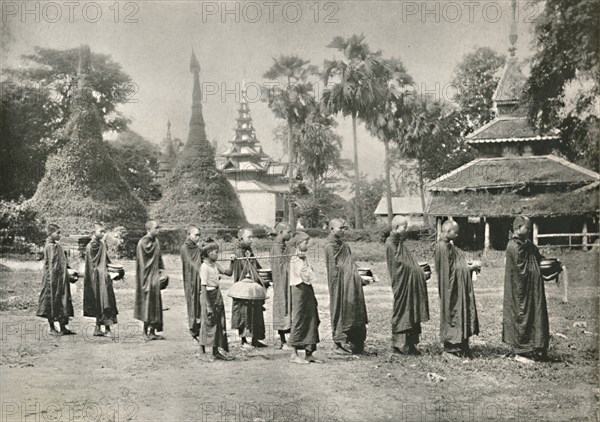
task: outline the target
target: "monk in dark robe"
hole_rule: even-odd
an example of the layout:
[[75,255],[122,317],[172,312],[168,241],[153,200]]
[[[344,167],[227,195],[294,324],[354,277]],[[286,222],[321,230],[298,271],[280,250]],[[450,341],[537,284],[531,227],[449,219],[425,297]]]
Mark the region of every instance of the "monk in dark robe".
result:
[[183,284],[187,307],[188,319],[188,325],[192,338],[197,341],[200,333],[201,314],[200,285],[200,267],[202,263],[202,249],[200,243],[200,231],[198,227],[191,225],[188,230],[188,236],[185,242],[180,249],[180,255],[182,263]]
[[201,287],[202,309],[202,320],[200,332],[200,342],[203,348],[203,354],[206,347],[213,349],[212,350],[211,362],[216,359],[223,360],[230,360],[229,356],[222,354],[220,350],[229,351],[226,329],[226,321],[225,310],[222,295],[220,289],[220,275],[223,274],[231,276],[233,271],[233,263],[235,259],[235,254],[231,258],[229,269],[223,269],[217,261],[219,252],[219,246],[213,242],[206,244],[203,250],[203,262],[200,269]]
[[333,340],[335,344],[334,352],[338,354],[363,353],[366,336],[367,313],[363,289],[363,280],[359,274],[349,246],[343,240],[343,236],[347,228],[346,222],[342,219],[334,219],[329,223],[330,234],[326,241],[325,248],[325,257],[328,279],[328,286],[330,298],[330,310]]
[[429,321],[429,314],[426,278],[425,274],[404,243],[408,226],[408,220],[402,216],[395,216],[392,221],[392,230],[386,242],[386,252],[387,264],[390,275],[394,299],[392,321],[392,349],[394,353],[416,355],[422,354],[417,347],[421,330],[421,322]]
[[290,303],[289,292],[290,288],[288,279],[288,275],[290,262],[289,257],[284,256],[288,254],[286,243],[291,238],[292,230],[288,222],[279,222],[275,228],[276,236],[271,253],[271,264],[273,283],[273,329],[278,331],[280,339],[279,348],[283,350],[291,350],[291,348],[286,342],[285,334],[290,332]]
[[468,264],[464,252],[453,245],[453,241],[458,237],[459,227],[455,221],[448,220],[443,223],[440,239],[435,246],[435,268],[438,275],[438,284],[440,299],[440,339],[444,346],[445,352],[461,357],[471,357],[471,352],[469,346],[469,337],[479,334],[479,326],[472,279],[472,271],[480,266],[478,262]]
[[[43,256],[44,262],[43,267],[42,290],[40,294],[37,315],[48,320],[51,335],[69,335],[75,333],[67,328],[69,318],[74,316],[70,287],[68,268],[68,260],[62,247],[58,242],[61,237],[60,227],[55,224],[49,224],[46,229],[47,237]],[[60,331],[56,331],[54,323],[59,322]]]
[[[310,238],[308,234],[302,231],[297,231],[290,241],[290,247],[296,255],[290,258],[289,278],[291,306],[291,330],[289,338],[289,343],[293,348],[290,361],[294,363],[304,364],[309,363],[321,363],[313,355],[319,342],[319,326],[320,322],[315,294],[312,284],[315,280],[315,274],[308,262],[307,254]],[[299,349],[306,351],[304,360],[298,354]]]
[[[265,339],[264,306],[264,300],[257,300],[235,299],[234,297],[232,305],[232,327],[238,330],[241,340],[242,348],[263,347],[268,346],[259,341]],[[236,245],[234,253],[237,258],[233,265],[233,279],[234,283],[244,279],[248,274],[252,279],[257,271],[249,271],[248,266],[252,266],[256,270],[262,268],[256,259],[251,247],[253,240],[253,233],[251,229],[245,228],[238,231],[238,242]],[[248,344],[247,337],[251,337],[252,341],[251,345]],[[260,280],[255,279],[255,282],[260,283]],[[249,259],[238,259],[240,258],[251,258]]]
[[156,335],[156,331],[163,332],[162,300],[160,286],[160,271],[164,269],[158,236],[160,229],[159,223],[155,220],[151,220],[146,223],[147,234],[141,238],[137,245],[136,256],[136,286],[134,312],[134,318],[144,322],[143,335],[145,340],[161,340],[165,338],[160,335]]
[[549,342],[549,325],[544,283],[539,264],[543,257],[536,246],[529,239],[531,228],[531,221],[526,217],[516,217],[513,226],[513,236],[507,245],[504,293],[503,320],[503,328],[502,341],[513,347],[513,353],[522,358],[546,359]]
[[[108,264],[111,261],[107,255],[107,248],[104,239],[106,233],[106,229],[102,223],[94,223],[94,233],[91,240],[86,247],[85,260],[84,290],[83,295],[83,315],[87,317],[92,317],[96,319],[96,326],[93,335],[98,336],[111,335],[111,325],[116,324],[118,313],[112,280],[108,272]],[[103,333],[101,328],[104,324],[105,332]]]

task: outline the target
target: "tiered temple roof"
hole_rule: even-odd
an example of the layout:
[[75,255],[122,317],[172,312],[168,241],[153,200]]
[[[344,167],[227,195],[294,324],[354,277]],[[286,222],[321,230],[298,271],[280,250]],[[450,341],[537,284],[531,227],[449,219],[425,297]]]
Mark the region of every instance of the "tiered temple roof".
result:
[[[236,120],[235,133],[227,150],[221,156],[218,166],[231,180],[252,182],[260,180],[255,189],[270,190],[275,185],[282,185],[286,183],[285,179],[288,167],[287,163],[282,163],[272,160],[263,150],[261,143],[257,138],[246,96],[246,90],[244,86]],[[285,190],[282,186],[276,191]]]

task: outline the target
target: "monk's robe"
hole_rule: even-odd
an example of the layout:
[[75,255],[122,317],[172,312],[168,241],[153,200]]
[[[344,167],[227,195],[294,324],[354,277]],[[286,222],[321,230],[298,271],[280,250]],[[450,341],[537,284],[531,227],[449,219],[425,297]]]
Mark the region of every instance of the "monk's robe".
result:
[[314,352],[319,341],[319,327],[320,321],[318,313],[318,306],[314,291],[312,284],[315,280],[315,275],[307,260],[295,256],[290,259],[289,277],[291,306],[291,326],[289,340],[289,344],[297,349],[301,348],[310,352]]
[[446,240],[439,240],[435,246],[435,268],[438,275],[438,284],[440,299],[440,340],[444,345],[445,349],[450,352],[456,352],[467,351],[469,337],[479,334],[479,325],[474,294],[471,271],[467,263],[464,252]]
[[153,238],[149,235],[145,235],[138,243],[136,253],[136,287],[134,311],[134,318],[142,321],[147,324],[149,328],[153,328],[157,331],[162,331],[163,321],[161,292],[160,287],[160,270],[164,268],[160,248],[160,244],[157,238]]
[[197,244],[188,238],[180,249],[180,255],[182,263],[183,284],[187,307],[189,329],[192,336],[196,337],[200,334],[201,314],[201,304],[200,271],[200,267],[202,263],[202,248]]
[[394,299],[392,321],[392,345],[406,352],[409,346],[418,344],[421,331],[421,322],[429,321],[429,314],[426,278],[425,274],[406,246],[401,235],[393,232],[386,241],[386,255]]
[[84,291],[83,298],[83,316],[96,318],[97,323],[108,326],[117,323],[117,315],[118,313],[112,280],[108,272],[107,266],[110,261],[107,255],[107,248],[105,242],[93,236],[86,248],[85,259]]
[[[263,310],[264,300],[254,300],[232,299],[232,328],[237,329],[241,337],[250,337],[255,341],[265,339],[265,328]],[[244,278],[250,273],[250,277],[256,282],[260,284],[256,271],[252,271],[247,267],[251,266],[256,270],[261,268],[251,248],[240,243],[238,243],[235,248],[234,254],[238,258],[249,256],[250,260],[235,260],[233,264],[233,283],[238,282]]]
[[538,249],[529,239],[524,240],[514,237],[509,242],[507,246],[504,292],[503,321],[503,331],[502,338],[504,342],[512,346],[515,353],[524,354],[536,351],[547,351],[549,344],[549,326],[544,281],[541,274],[539,263],[543,258]]
[[328,286],[330,298],[330,310],[333,340],[336,344],[349,343],[351,351],[359,353],[363,351],[366,337],[366,326],[368,322],[367,313],[363,289],[362,279],[359,274],[349,246],[338,236],[332,233],[327,239],[325,246],[325,259],[328,277]]
[[37,315],[60,323],[64,325],[68,324],[69,318],[74,316],[68,271],[68,261],[64,251],[61,245],[49,237],[46,241],[43,257],[44,257],[42,285],[42,290],[40,294]]
[[273,284],[273,329],[280,331],[290,331],[290,290],[288,277],[290,261],[288,257],[282,256],[288,254],[287,247],[285,241],[280,242],[276,241],[271,253],[271,265]]
[[229,351],[226,329],[226,320],[224,304],[219,285],[220,274],[227,273],[222,269],[218,263],[206,262],[202,263],[200,271],[201,284],[206,286],[206,300],[212,309],[212,315],[209,319],[207,307],[202,307],[202,321],[200,331],[200,345],[211,348],[219,347],[226,351]]

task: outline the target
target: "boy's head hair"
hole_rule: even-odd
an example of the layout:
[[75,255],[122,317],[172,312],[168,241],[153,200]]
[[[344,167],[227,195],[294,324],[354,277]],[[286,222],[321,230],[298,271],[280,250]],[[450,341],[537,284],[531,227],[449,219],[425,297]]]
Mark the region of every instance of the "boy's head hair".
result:
[[95,230],[99,228],[105,228],[105,226],[102,222],[96,221],[93,223],[94,229]]
[[519,227],[524,226],[529,226],[531,225],[531,221],[528,217],[524,216],[517,216],[514,221],[513,224],[513,230],[515,230],[516,231]]
[[310,239],[310,235],[308,235],[305,231],[299,230],[294,233],[294,234],[290,240],[291,245],[292,244],[297,244],[302,242],[308,239]]
[[220,248],[218,244],[214,242],[210,242],[212,243],[207,243],[202,249],[202,255],[205,257],[207,257],[210,252],[216,250],[218,251]]
[[46,234],[49,236],[54,233],[61,229],[60,228],[57,224],[51,223],[46,226]]

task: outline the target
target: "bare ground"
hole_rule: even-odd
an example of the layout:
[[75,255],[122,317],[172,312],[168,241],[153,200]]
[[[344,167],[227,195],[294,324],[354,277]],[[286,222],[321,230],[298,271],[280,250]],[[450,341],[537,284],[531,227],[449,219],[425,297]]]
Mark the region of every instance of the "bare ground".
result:
[[[289,353],[274,349],[275,337],[268,331],[266,349],[242,351],[236,333],[228,331],[233,362],[206,362],[187,332],[187,319],[178,257],[165,257],[172,282],[163,295],[166,341],[143,342],[141,338],[141,323],[132,319],[133,289],[132,262],[126,263],[130,279],[115,288],[120,311],[117,339],[91,337],[93,320],[81,317],[81,282],[73,292],[76,316],[71,323],[78,335],[49,338],[45,321],[35,317],[35,303],[22,303],[21,288],[36,289],[31,298],[38,297],[40,272],[30,264],[4,262],[11,271],[0,273],[2,290],[1,388],[2,420],[107,421],[135,420],[144,421],[363,421],[598,420],[598,314],[597,253],[579,253],[562,259],[572,268],[570,303],[561,304],[562,288],[549,284],[547,290],[551,332],[551,362],[526,366],[504,356],[510,351],[500,342],[503,269],[501,263],[492,263],[475,285],[482,334],[472,339],[476,359],[445,362],[436,337],[439,319],[436,275],[428,287],[432,320],[424,325],[421,346],[424,356],[399,358],[389,352],[389,319],[393,301],[383,262],[368,263],[382,278],[381,282],[365,288],[370,320],[366,356],[340,357],[331,353],[328,298],[322,263],[314,263],[322,282],[315,286],[321,319],[321,341],[317,354],[323,364],[298,365],[288,362]],[[226,279],[223,284],[228,323],[230,319],[231,302],[225,291],[231,282]],[[428,380],[428,372],[445,378],[439,382]],[[265,314],[268,326],[271,319],[270,299]]]

